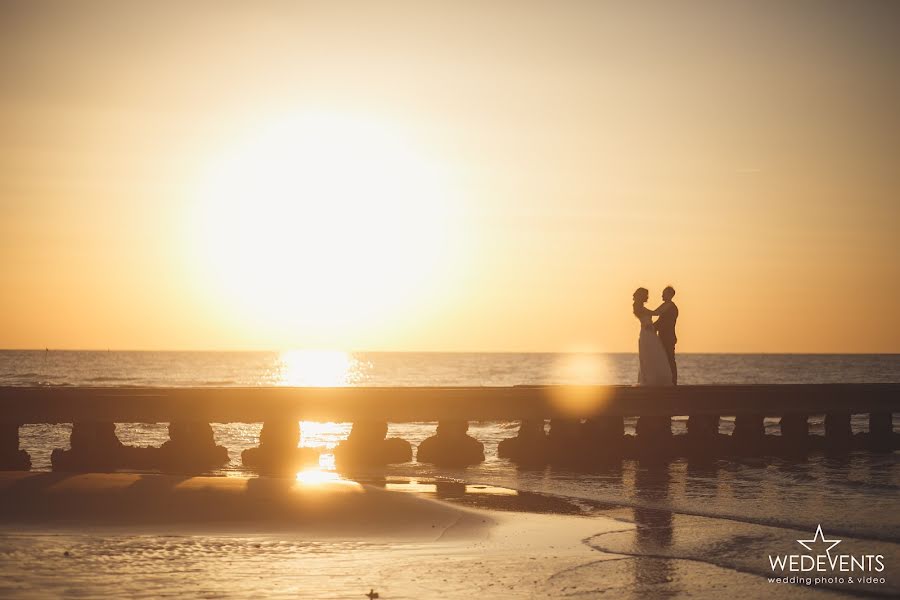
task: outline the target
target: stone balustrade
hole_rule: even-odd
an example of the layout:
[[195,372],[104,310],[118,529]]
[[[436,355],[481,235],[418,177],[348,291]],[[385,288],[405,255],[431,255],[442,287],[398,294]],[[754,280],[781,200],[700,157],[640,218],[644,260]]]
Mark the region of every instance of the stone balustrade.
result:
[[[521,421],[518,435],[500,443],[498,455],[525,464],[565,463],[592,464],[608,458],[656,456],[712,456],[794,454],[813,451],[844,452],[849,450],[890,451],[900,447],[893,425],[893,413],[900,412],[900,384],[827,384],[817,385],[684,386],[672,387],[584,386],[537,386],[450,388],[54,388],[0,387],[0,470],[28,470],[31,458],[19,447],[18,426],[27,423],[73,423],[70,449],[52,452],[54,470],[87,471],[126,469],[156,469],[168,472],[202,472],[228,463],[227,449],[215,443],[210,422],[263,422],[259,447],[247,450],[241,455],[245,467],[261,472],[291,472],[317,461],[316,451],[300,447],[299,420],[353,421],[351,436],[334,451],[339,466],[375,466],[412,460],[412,447],[404,439],[386,439],[387,422],[438,422],[436,434],[418,446],[417,460],[443,466],[464,466],[484,461],[484,445],[467,433],[469,421]],[[115,436],[115,423],[169,422],[169,440],[159,448],[125,447]],[[852,414],[869,414],[869,430],[854,435],[850,427]],[[809,435],[809,416],[824,415],[824,436]],[[687,434],[672,435],[671,418],[678,415],[687,416]],[[780,435],[766,434],[766,417],[780,417]],[[729,436],[720,431],[722,416],[734,416],[734,428]],[[624,417],[638,417],[635,436],[625,435]]]

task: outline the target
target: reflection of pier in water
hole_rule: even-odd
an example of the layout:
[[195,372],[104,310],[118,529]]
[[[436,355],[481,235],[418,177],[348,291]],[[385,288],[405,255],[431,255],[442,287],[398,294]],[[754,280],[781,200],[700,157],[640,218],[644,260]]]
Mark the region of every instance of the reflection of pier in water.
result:
[[[360,432],[345,454],[347,468],[408,461],[411,457],[410,445],[399,439],[385,439],[386,422],[438,422],[437,434],[420,445],[419,459],[439,465],[463,466],[484,460],[483,445],[466,432],[469,421],[521,421],[520,435],[500,444],[499,455],[526,464],[600,465],[624,457],[648,458],[729,456],[800,455],[815,449],[838,454],[856,447],[887,452],[899,446],[893,428],[893,412],[900,412],[900,384],[820,384],[652,387],[603,386],[254,388],[164,388],[0,387],[0,468],[27,469],[31,460],[19,447],[18,425],[37,423],[73,423],[71,449],[54,451],[54,469],[74,471],[130,469],[152,469],[173,472],[199,472],[220,466],[227,458],[227,449],[217,446],[208,423],[263,422],[266,435],[258,451],[251,452],[256,470],[267,472],[291,472],[316,459],[306,451],[298,451],[299,421],[354,422]],[[170,439],[160,448],[125,447],[116,437],[114,423],[161,423],[168,423]],[[849,423],[853,414],[868,414],[869,431],[854,434]],[[825,436],[809,435],[809,417],[824,414]],[[686,435],[672,435],[672,417],[687,416]],[[765,419],[780,418],[780,435],[766,434]],[[625,435],[624,417],[638,417],[636,436]],[[721,417],[734,417],[733,433],[724,435]],[[544,420],[551,420],[549,435],[544,432]]]

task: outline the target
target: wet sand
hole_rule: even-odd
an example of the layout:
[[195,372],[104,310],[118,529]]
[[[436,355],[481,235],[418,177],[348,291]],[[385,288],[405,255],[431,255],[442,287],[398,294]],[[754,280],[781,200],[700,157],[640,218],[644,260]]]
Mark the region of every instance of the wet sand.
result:
[[[549,497],[539,506],[518,500],[518,507],[535,508],[540,512],[516,512],[515,491],[473,487],[474,497],[482,494],[486,508],[473,508],[435,499],[399,484],[379,486],[340,481],[306,484],[295,480],[117,474],[0,473],[0,596],[34,598],[66,596],[97,597],[251,597],[362,598],[372,588],[383,598],[410,598],[649,597],[683,595],[702,598],[834,596],[832,592],[769,584],[763,577],[689,558],[667,557],[653,550],[654,535],[674,536],[676,542],[692,533],[677,523],[645,517],[642,525],[628,522],[625,511],[608,510],[608,516],[581,516]],[[466,491],[464,483],[452,489]]]

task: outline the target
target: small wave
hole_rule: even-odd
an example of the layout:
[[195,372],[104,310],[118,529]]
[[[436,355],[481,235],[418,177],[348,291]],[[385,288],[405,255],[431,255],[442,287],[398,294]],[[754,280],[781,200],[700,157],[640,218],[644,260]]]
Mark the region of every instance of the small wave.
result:
[[[584,501],[597,503],[598,506],[607,505],[648,510],[671,514],[705,518],[744,524],[764,526],[780,529],[797,530],[804,531],[814,527],[815,523],[811,521],[794,520],[775,516],[757,516],[733,513],[726,510],[713,510],[696,508],[692,507],[624,499],[611,499],[603,500],[579,498]],[[838,525],[831,528],[831,532],[851,538],[883,542],[900,543],[900,537],[883,530],[853,528],[843,527]],[[558,494],[553,494],[565,498],[570,496]]]
[[[633,530],[616,530],[599,533],[582,540],[585,545],[599,551],[642,559],[652,559],[701,563],[719,568],[766,578],[784,576],[769,567],[766,557],[776,548],[786,547],[797,539],[797,535],[804,530],[778,529],[754,525],[733,525],[698,519],[679,524],[662,518],[659,522],[645,513],[646,522],[635,521],[637,528]],[[815,589],[840,591],[843,595],[896,597],[898,591],[893,581],[884,586],[864,584],[850,586],[844,583],[818,582]],[[889,562],[893,549],[876,541],[874,549],[871,542],[867,545],[872,552],[883,553]],[[702,530],[701,536],[684,536],[672,535],[675,530]]]

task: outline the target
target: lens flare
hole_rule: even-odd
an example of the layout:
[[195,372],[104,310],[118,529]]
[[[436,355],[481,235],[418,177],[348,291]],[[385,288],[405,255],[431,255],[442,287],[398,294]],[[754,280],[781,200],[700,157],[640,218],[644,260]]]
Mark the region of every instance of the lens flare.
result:
[[551,389],[551,400],[565,415],[574,417],[585,416],[599,409],[609,397],[610,391],[602,385],[610,380],[609,369],[605,355],[597,353],[579,352],[562,355],[555,366],[552,380],[562,386]]

